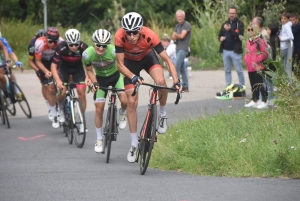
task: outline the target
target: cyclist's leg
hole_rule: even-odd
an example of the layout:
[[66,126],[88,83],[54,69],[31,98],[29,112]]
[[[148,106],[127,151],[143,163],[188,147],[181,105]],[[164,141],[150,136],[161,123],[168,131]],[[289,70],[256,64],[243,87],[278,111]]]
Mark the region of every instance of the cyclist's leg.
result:
[[[119,92],[118,95],[119,99],[121,103],[121,108],[119,110],[119,127],[120,129],[124,129],[126,127],[127,123],[126,111],[127,107],[127,97],[125,93],[126,92]],[[114,86],[116,87],[114,88],[124,89],[124,77],[118,71],[118,77],[117,82]]]
[[[74,67],[73,72],[75,73],[72,73],[73,81],[78,83],[79,82],[84,82],[86,77],[85,72],[81,64],[80,66],[76,67]],[[86,92],[85,94],[86,89],[86,85],[84,84],[77,84],[76,87],[78,95],[78,97],[80,100],[84,109],[84,112],[86,109]]]

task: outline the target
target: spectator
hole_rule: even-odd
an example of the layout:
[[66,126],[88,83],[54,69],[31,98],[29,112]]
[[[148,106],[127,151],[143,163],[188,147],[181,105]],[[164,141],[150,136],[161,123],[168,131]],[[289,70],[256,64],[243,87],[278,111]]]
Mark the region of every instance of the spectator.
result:
[[260,17],[255,17],[254,19],[253,17],[252,24],[253,24],[259,27],[257,28],[260,30],[260,34],[261,34],[265,41],[266,42],[270,41],[269,40],[269,36],[266,30],[263,26],[263,19]]
[[228,16],[228,20],[222,24],[218,37],[220,42],[221,42],[220,47],[220,53],[222,53],[222,57],[224,65],[225,76],[226,82],[226,86],[230,85],[232,81],[231,68],[232,70],[232,64],[237,72],[240,85],[245,85],[244,75],[242,67],[242,54],[243,52],[242,43],[244,32],[244,23],[237,18],[237,8],[233,6],[229,8]]
[[[244,59],[248,69],[248,74],[251,86],[252,96],[252,101],[245,105],[245,107],[254,107],[260,109],[264,109],[268,107],[267,103],[267,99],[264,85],[263,84],[263,76],[258,72],[264,71],[264,67],[262,64],[263,61],[267,59],[268,55],[267,45],[260,33],[259,27],[251,23],[248,27],[248,32],[249,38],[246,42],[246,53]],[[258,101],[259,99],[259,92],[262,96],[262,102]]]
[[294,13],[290,15],[290,20],[292,24],[292,31],[294,38],[294,43],[293,58],[293,67],[295,63],[296,65],[296,70],[294,71],[295,75],[300,76],[300,71],[299,67],[300,59],[300,27],[299,18],[298,14]]
[[191,31],[192,31],[190,23],[185,20],[185,12],[182,10],[177,10],[176,14],[176,18],[178,23],[175,27],[174,31],[172,35],[172,40],[174,40],[176,45],[176,62],[175,64],[178,77],[182,76],[183,91],[185,92],[189,92],[189,90],[188,85],[189,87],[187,72],[185,69],[184,64],[184,60],[187,56],[189,53],[189,46],[191,35]]
[[[276,60],[276,56],[277,56],[276,50],[278,46],[275,44],[278,44],[278,35],[279,28],[277,24],[276,23],[272,23],[268,25],[267,32],[270,38],[268,43],[269,47],[269,58],[270,58],[274,61]],[[272,77],[270,74],[266,74],[266,83],[268,95],[268,102],[271,106],[273,104],[272,100],[274,99],[274,96],[270,95],[274,92],[274,85],[273,87]],[[271,63],[269,65],[269,69],[267,69],[274,72],[276,71],[276,67]]]
[[[176,45],[173,40],[170,40],[170,37],[166,34],[164,34],[161,39],[161,42],[168,55],[171,59],[174,65],[175,65],[176,61]],[[187,71],[188,65],[188,58],[185,58],[184,61],[184,67]],[[172,79],[172,77],[169,73],[169,79]],[[186,73],[190,74],[188,72]],[[187,76],[190,77],[189,75]],[[169,92],[171,92],[170,90]]]
[[294,37],[291,28],[292,24],[289,20],[290,18],[290,14],[286,12],[284,12],[281,16],[282,29],[279,35],[280,45],[281,54],[285,71],[289,77],[290,78],[291,78],[292,72],[292,53],[293,41]]

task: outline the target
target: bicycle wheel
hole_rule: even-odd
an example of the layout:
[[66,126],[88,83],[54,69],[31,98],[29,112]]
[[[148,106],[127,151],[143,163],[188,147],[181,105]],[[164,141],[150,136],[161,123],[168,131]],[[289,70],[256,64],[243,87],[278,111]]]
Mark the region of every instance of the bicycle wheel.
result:
[[152,107],[150,111],[146,117],[143,127],[141,131],[141,135],[144,131],[144,134],[145,132],[144,139],[140,139],[139,146],[140,167],[140,174],[143,175],[144,175],[147,169],[150,159],[152,151],[154,144],[154,140],[156,133],[156,126],[157,110],[156,105],[152,105]]
[[6,109],[7,111],[7,105],[5,97],[3,92],[1,88],[0,91],[0,112],[2,124],[7,124],[7,127],[10,128],[10,124],[8,118],[7,113]]
[[[78,148],[82,148],[85,142],[86,132],[86,124],[84,110],[81,101],[77,98],[73,98],[73,102],[74,120],[73,118],[74,131],[73,136],[74,134],[74,139],[75,143]],[[83,125],[83,132],[80,131],[80,129]]]
[[114,136],[114,132],[115,128],[114,130],[115,114],[115,105],[111,103],[109,107],[108,111],[107,111],[109,116],[108,117],[109,121],[107,127],[108,125],[107,136],[107,152],[106,163],[109,163],[111,149],[111,145],[113,134]]
[[17,83],[13,81],[11,81],[10,86],[12,86],[11,89],[13,92],[14,97],[13,99],[18,103],[25,115],[29,118],[33,117],[32,116],[31,110],[28,102],[25,96],[25,95]]
[[68,113],[66,121],[67,125],[66,132],[68,133],[66,133],[68,140],[69,144],[72,144],[73,142],[73,131],[74,127],[72,119],[72,108],[70,106],[72,105],[68,103],[67,102],[68,106]]
[[12,88],[13,82],[11,86],[11,84],[9,84],[9,89],[7,89],[9,95],[8,95],[11,100],[11,103],[9,103],[13,106],[10,108],[7,107],[7,111],[13,116],[17,115],[16,114],[16,110],[15,105],[14,103],[16,102],[14,92],[15,94],[15,91],[13,87]]

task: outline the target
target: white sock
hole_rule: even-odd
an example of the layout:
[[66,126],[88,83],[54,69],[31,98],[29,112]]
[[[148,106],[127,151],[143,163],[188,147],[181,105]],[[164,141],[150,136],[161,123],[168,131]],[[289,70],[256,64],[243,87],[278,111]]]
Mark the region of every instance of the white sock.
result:
[[166,108],[166,106],[161,106],[160,104],[160,116],[162,117],[167,115]]
[[63,111],[63,103],[58,103],[58,106],[61,111]]
[[96,126],[97,140],[102,140],[103,139],[102,132],[102,127],[98,128]]
[[48,110],[48,111],[51,110],[51,107],[48,101],[49,100],[45,100]]
[[131,139],[131,145],[135,146],[136,148],[138,144],[138,138],[137,133],[130,133]]
[[121,109],[120,107],[119,114],[126,114],[126,108],[125,111],[122,107]]
[[57,112],[55,104],[54,106],[50,106],[50,109],[53,117],[56,117],[57,116]]

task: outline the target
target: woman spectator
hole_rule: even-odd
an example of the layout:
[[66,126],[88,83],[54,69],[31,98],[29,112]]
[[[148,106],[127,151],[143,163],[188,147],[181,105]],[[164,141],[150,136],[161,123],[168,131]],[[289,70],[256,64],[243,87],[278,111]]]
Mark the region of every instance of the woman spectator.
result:
[[[268,56],[268,48],[266,43],[260,34],[259,28],[251,23],[248,27],[248,32],[249,38],[246,42],[246,53],[244,59],[248,69],[248,74],[251,86],[252,94],[252,101],[245,105],[245,107],[252,107],[262,109],[268,108],[267,102],[267,98],[265,89],[263,85],[263,80],[262,71],[264,71],[264,67],[262,62],[266,60]],[[262,101],[258,101],[259,99],[259,92],[262,96]]]

